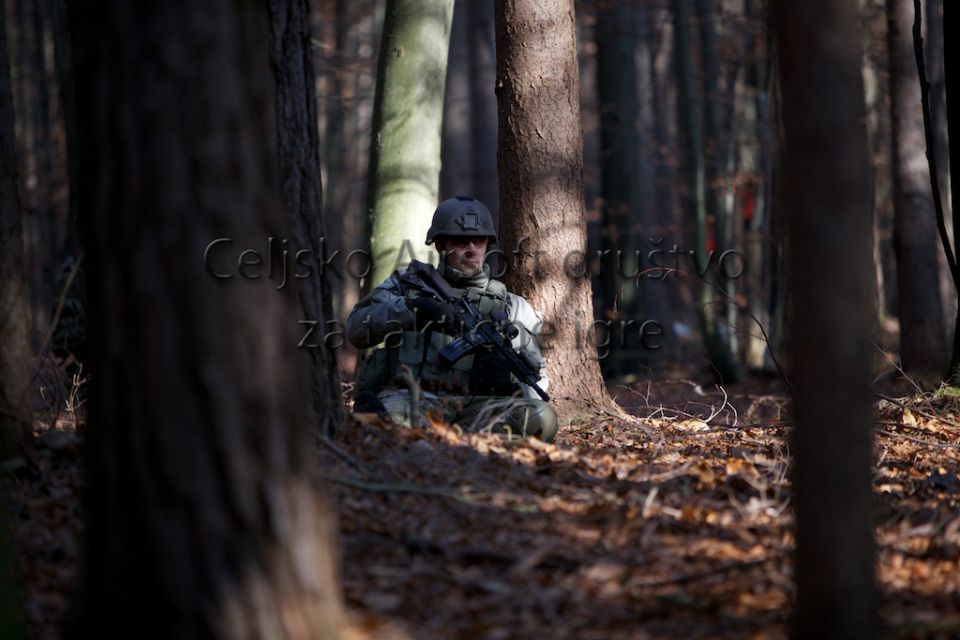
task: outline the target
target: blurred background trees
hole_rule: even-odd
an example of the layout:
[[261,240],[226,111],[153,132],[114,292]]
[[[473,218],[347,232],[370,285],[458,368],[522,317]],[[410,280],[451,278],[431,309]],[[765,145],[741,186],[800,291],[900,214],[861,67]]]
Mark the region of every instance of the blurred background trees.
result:
[[[610,350],[602,365],[607,381],[631,382],[652,370],[706,373],[728,383],[746,373],[775,373],[771,353],[782,356],[786,345],[783,220],[776,198],[782,177],[778,163],[779,90],[767,0],[715,0],[694,2],[585,0],[575,3],[583,149],[583,189],[596,329],[582,332]],[[330,320],[343,320],[364,285],[384,276],[395,264],[373,265],[374,274],[362,279],[370,261],[355,252],[409,235],[410,245],[419,251],[432,200],[456,194],[476,194],[500,217],[500,185],[496,172],[497,116],[493,2],[451,2],[409,12],[380,0],[318,0],[312,8],[311,41],[316,67],[316,110],[324,209],[329,213],[322,242],[333,301]],[[910,1],[869,0],[861,4],[863,76],[873,190],[874,288],[877,299],[875,341],[895,359],[901,356],[906,369],[945,367],[956,311],[956,298],[941,249],[930,240],[929,209],[913,205],[931,201],[922,141],[918,144],[917,82],[912,52]],[[6,12],[25,264],[33,349],[39,349],[76,255],[76,208],[69,168],[76,164],[71,67],[62,5],[58,0],[7,0]],[[943,196],[950,191],[941,0],[924,4],[924,32],[937,158]],[[405,163],[422,167],[423,203],[410,205],[389,183],[404,172],[388,165],[392,136],[400,135],[390,122],[409,128],[397,144]],[[380,56],[383,38],[439,37],[429,48],[393,42],[393,55]],[[389,91],[397,63],[408,63],[417,81],[400,81],[409,98]],[[649,319],[663,327],[653,350],[635,329]],[[82,303],[69,296],[57,325],[67,326]],[[346,345],[337,356],[345,379],[352,375],[353,355]],[[375,123],[378,61],[382,58],[383,108]],[[393,218],[401,222],[391,231],[374,231]],[[380,141],[371,141],[371,131],[382,125]],[[950,198],[943,198],[950,229]],[[413,149],[423,149],[423,158],[414,161]]]

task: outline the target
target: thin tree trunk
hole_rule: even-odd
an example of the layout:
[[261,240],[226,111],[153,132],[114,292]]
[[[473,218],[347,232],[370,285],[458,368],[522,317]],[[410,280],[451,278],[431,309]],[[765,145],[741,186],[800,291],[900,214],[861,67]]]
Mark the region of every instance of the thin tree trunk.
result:
[[387,0],[378,70],[368,177],[367,211],[369,215],[371,252],[373,263],[371,275],[365,279],[365,289],[369,289],[385,280],[391,272],[414,258],[425,261],[428,251],[423,245],[438,198],[443,100],[453,0]]
[[[957,72],[960,65],[954,64],[945,64],[944,71],[948,135],[949,160],[951,180],[950,185],[951,200],[954,211],[960,204],[960,76]],[[951,385],[960,386],[960,308],[958,308],[955,318],[953,340],[949,371]],[[951,3],[943,2],[943,33],[956,33],[955,27],[960,26],[959,13]],[[952,39],[944,37],[944,58],[949,60],[950,50],[957,51]],[[960,224],[953,224],[953,247],[960,247]]]
[[[87,431],[87,572],[77,636],[115,637],[136,632],[145,637],[210,637],[214,638],[337,637],[339,613],[331,515],[316,489],[316,458],[309,439],[307,374],[297,353],[297,301],[293,286],[278,290],[261,262],[259,281],[240,277],[235,257],[246,248],[258,249],[265,262],[267,237],[286,238],[292,227],[281,198],[264,5],[215,2],[113,3],[71,14],[83,174],[80,178],[81,231],[86,253],[91,318],[91,390]],[[233,276],[222,280],[203,271],[203,255],[211,240],[228,238],[209,259],[214,272]]]
[[870,341],[875,315],[871,293],[870,190],[857,1],[811,0],[804,2],[779,2],[775,14],[782,82],[784,142],[782,150],[783,200],[790,232],[790,348],[796,424],[790,442],[795,461],[793,476],[797,544],[795,562],[797,597],[794,619],[795,638],[877,638],[874,564],[870,371],[872,352]]
[[582,178],[583,173],[575,12],[572,0],[498,0],[496,7],[497,69],[498,73],[500,210],[511,214],[501,218],[502,245],[514,267],[505,278],[512,291],[524,296],[545,318],[545,351],[551,383],[550,390],[563,411],[605,404],[606,396],[593,343],[592,287],[587,268],[586,226]]
[[718,332],[718,310],[714,300],[714,290],[709,282],[708,228],[705,173],[702,130],[700,122],[700,103],[694,87],[693,49],[690,37],[691,30],[688,3],[684,0],[673,0],[675,70],[679,89],[678,104],[678,120],[682,123],[683,139],[683,163],[685,174],[685,196],[687,219],[693,226],[693,264],[687,269],[692,276],[704,278],[704,282],[697,282],[694,287],[699,291],[697,312],[707,355],[721,381],[727,383],[735,381],[738,376],[735,365]]
[[[637,180],[640,229],[633,236],[634,245],[631,250],[640,250],[643,257],[641,269],[651,269],[647,254],[654,249],[652,241],[665,236],[664,220],[671,212],[658,210],[657,176],[659,156],[658,146],[657,102],[655,57],[656,51],[654,46],[655,14],[648,6],[637,6],[632,9],[635,17],[635,55],[637,74],[639,157],[639,166]],[[672,316],[666,289],[674,286],[673,281],[654,277],[660,274],[651,271],[640,275],[643,303],[642,308],[637,310],[638,320],[654,319],[668,330],[672,325]],[[645,356],[652,357],[663,354],[661,350],[646,350]]]
[[[653,58],[653,111],[656,157],[656,232],[650,235],[651,250],[655,248],[667,250],[674,244],[685,245],[683,214],[678,185],[682,183],[678,171],[679,144],[677,119],[679,115],[676,105],[676,86],[671,80],[676,76],[672,73],[674,57],[671,14],[667,8],[652,9],[651,21],[654,26],[648,31]],[[664,283],[668,301],[674,320],[668,325],[665,351],[676,347],[679,338],[677,328],[690,321],[689,309],[693,306],[689,287],[678,285],[678,274],[673,273],[658,281]]]
[[64,18],[64,8],[61,0],[50,0],[50,10],[54,60],[66,141],[68,194],[68,214],[63,244],[60,248],[60,259],[77,255],[80,249],[77,238],[77,221],[78,205],[76,195],[76,182],[79,169],[79,157],[77,151],[76,112],[73,83],[73,76],[69,59],[69,39]]
[[[268,0],[267,7],[270,30],[270,59],[274,88],[278,156],[284,202],[291,220],[295,243],[299,249],[306,249],[324,264],[327,251],[323,239],[325,235],[321,209],[323,203],[320,170],[315,81],[311,42],[310,9],[308,0]],[[310,384],[313,411],[312,422],[320,434],[330,434],[343,418],[343,403],[335,351],[320,338],[303,342],[309,358]],[[327,321],[334,321],[330,287],[325,270],[315,269],[310,277],[297,280],[296,285],[304,322],[316,322],[313,334],[321,336],[328,331]]]
[[22,215],[20,209],[16,144],[14,136],[14,109],[6,35],[6,11],[0,11],[0,456],[7,456],[28,444],[32,437],[32,416],[30,390],[30,347],[29,332],[30,322],[28,298],[24,276]]
[[[639,162],[640,140],[637,129],[638,109],[637,77],[635,51],[634,8],[622,5],[598,7],[594,37],[596,45],[597,97],[600,120],[600,133],[602,212],[602,249],[609,253],[600,260],[599,278],[602,288],[603,310],[602,317],[618,322],[633,319],[640,305],[637,277],[630,274],[640,271],[636,251],[640,250],[639,235]],[[624,344],[611,350],[608,358],[604,360],[604,370],[607,376],[629,374],[639,363],[636,354],[627,353]]]
[[489,207],[494,221],[494,227],[499,229],[499,199],[497,157],[497,101],[495,92],[496,70],[493,0],[469,0],[466,4],[468,8],[468,27],[470,67],[470,84],[472,171],[472,195]]
[[473,195],[472,144],[471,121],[472,117],[470,66],[470,45],[467,20],[467,7],[464,2],[455,3],[451,32],[445,89],[442,131],[440,183],[440,201],[459,195]]
[[[944,211],[945,223],[948,235],[952,233],[952,208],[949,196],[950,182],[948,137],[946,115],[946,100],[944,78],[943,10],[943,0],[927,0],[924,4],[925,10],[926,49],[925,56],[929,81],[931,120],[934,142],[933,148],[939,188],[941,205]],[[957,291],[943,251],[936,251],[940,278],[940,291],[944,309],[944,325],[947,329],[947,341],[951,341],[954,316],[958,301]]]
[[938,284],[937,237],[923,122],[912,34],[914,15],[912,0],[887,0],[889,73],[890,77],[890,109],[892,142],[891,163],[893,172],[894,204],[894,243],[897,259],[898,309],[902,368],[909,373],[942,374],[946,354],[943,305]]
[[[727,143],[721,132],[722,108],[719,83],[720,71],[720,54],[717,41],[716,8],[715,0],[697,0],[695,6],[699,21],[701,71],[703,91],[703,109],[705,128],[703,147],[707,230],[712,231],[712,248],[718,257],[728,250],[732,250],[732,208],[725,197],[727,176],[724,171],[727,158]],[[726,297],[717,295],[713,289],[707,291],[713,316],[711,359],[714,360],[724,382],[734,382],[740,377],[734,354],[735,308]],[[735,294],[732,279],[714,280],[714,284],[732,299]],[[732,111],[726,135],[733,137],[735,112],[731,104]]]

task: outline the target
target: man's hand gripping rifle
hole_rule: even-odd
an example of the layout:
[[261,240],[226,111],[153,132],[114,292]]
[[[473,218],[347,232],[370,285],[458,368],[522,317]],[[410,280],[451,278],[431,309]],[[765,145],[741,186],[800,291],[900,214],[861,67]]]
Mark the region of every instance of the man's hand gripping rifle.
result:
[[507,367],[517,380],[534,389],[543,400],[549,401],[549,395],[539,387],[539,368],[526,353],[514,351],[511,340],[519,334],[517,327],[509,323],[506,313],[492,314],[493,323],[483,318],[478,310],[463,297],[459,296],[433,266],[413,260],[401,279],[406,285],[429,295],[442,302],[449,303],[454,309],[457,316],[449,320],[455,323],[457,338],[439,351],[439,357],[447,367],[482,348],[489,349],[496,358]]

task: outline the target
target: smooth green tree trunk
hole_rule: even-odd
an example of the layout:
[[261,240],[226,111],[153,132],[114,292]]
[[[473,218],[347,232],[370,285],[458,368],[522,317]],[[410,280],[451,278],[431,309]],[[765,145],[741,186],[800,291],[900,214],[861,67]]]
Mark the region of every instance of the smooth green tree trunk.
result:
[[371,143],[367,205],[372,267],[363,287],[368,290],[384,280],[393,270],[415,258],[423,260],[429,256],[424,241],[438,198],[443,101],[450,32],[454,0],[388,0],[386,9],[379,61]]

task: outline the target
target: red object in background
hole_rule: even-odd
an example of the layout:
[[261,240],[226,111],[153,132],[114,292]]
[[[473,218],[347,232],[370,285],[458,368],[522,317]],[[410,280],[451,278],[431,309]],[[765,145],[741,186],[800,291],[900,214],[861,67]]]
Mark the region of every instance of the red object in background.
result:
[[755,214],[756,204],[756,197],[754,189],[752,185],[744,185],[742,195],[742,210],[743,220],[747,222],[751,221]]

